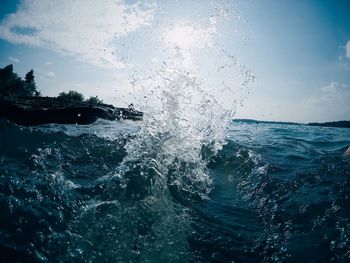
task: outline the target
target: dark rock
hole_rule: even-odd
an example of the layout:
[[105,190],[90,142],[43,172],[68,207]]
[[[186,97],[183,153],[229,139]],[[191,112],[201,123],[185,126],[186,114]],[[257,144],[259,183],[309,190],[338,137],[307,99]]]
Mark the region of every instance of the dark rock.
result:
[[82,101],[78,101],[49,97],[21,97],[19,98],[0,98],[0,117],[3,117],[20,125],[28,126],[52,123],[69,124],[90,124],[94,122],[99,118],[110,120],[128,119],[133,120],[142,120],[143,113],[135,110],[132,108],[117,108],[111,105],[103,104],[94,104]]

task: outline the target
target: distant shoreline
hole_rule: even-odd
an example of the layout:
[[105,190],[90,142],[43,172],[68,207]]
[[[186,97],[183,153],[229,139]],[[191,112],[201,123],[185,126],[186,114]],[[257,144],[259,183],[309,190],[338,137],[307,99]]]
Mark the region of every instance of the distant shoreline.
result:
[[350,121],[335,121],[333,122],[317,123],[308,123],[309,126],[313,126],[328,127],[346,128],[350,128]]
[[305,125],[309,126],[326,127],[345,128],[350,128],[350,121],[338,121],[319,123],[315,122],[309,123],[286,122],[282,121],[265,121],[250,119],[234,119],[233,122],[240,122],[253,123],[260,124],[258,123],[273,124],[293,125]]

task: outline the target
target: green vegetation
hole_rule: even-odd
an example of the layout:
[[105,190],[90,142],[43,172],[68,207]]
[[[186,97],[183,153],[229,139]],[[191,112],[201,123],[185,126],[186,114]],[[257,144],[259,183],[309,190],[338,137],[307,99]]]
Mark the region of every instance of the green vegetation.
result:
[[0,97],[15,97],[40,96],[40,92],[37,89],[35,82],[34,75],[34,71],[30,70],[26,75],[24,81],[18,74],[13,72],[13,65],[11,64],[0,69]]
[[90,98],[85,101],[92,104],[102,104],[103,102],[102,100],[97,97],[99,96],[91,96]]
[[31,70],[26,74],[25,79],[25,88],[31,96],[39,96],[41,95],[40,92],[38,92],[36,87],[34,75],[34,72],[35,71]]
[[97,97],[99,96],[92,96],[88,99],[84,100],[84,98],[83,94],[79,93],[80,92],[70,90],[69,92],[62,92],[58,95],[57,99],[58,98],[66,100],[71,100],[81,102],[85,101],[86,102],[92,104],[102,104],[103,102],[102,100]]
[[[24,80],[20,77],[19,77],[17,73],[13,72],[13,65],[11,64],[0,69],[0,97],[4,98],[27,97],[38,97],[42,95],[37,89],[33,70],[30,70],[25,76]],[[57,98],[65,100],[81,102],[86,102],[92,104],[101,104],[104,102],[96,96],[91,96],[89,99],[85,100],[83,94],[79,93],[79,92],[71,90],[67,92],[61,92],[57,97]]]
[[68,93],[64,92],[61,92],[58,96],[57,98],[68,100],[72,100],[81,102],[84,101],[84,96],[80,93],[76,91],[71,91],[71,89]]

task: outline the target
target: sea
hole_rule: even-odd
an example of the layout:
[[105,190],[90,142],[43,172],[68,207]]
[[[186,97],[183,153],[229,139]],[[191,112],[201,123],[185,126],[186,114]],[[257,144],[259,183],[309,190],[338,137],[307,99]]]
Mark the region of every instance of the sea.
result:
[[[235,30],[229,22],[231,10],[207,1],[214,9],[209,16],[177,24],[172,22],[160,23],[146,31],[148,37],[141,37],[139,45],[128,45],[131,53],[142,46],[132,57],[143,52],[155,57],[146,64],[131,60],[130,67],[125,73],[125,83],[119,84],[115,93],[116,105],[126,101],[144,113],[143,120],[134,122],[126,120],[111,121],[99,120],[89,125],[52,124],[24,127],[0,118],[0,263],[13,262],[127,262],[153,263],[190,262],[246,263],[255,262],[350,262],[350,157],[344,154],[350,143],[350,129],[315,127],[293,124],[236,120],[236,110],[242,108],[254,89],[251,85],[255,79],[255,73],[244,65],[235,54],[237,43],[230,38]],[[154,39],[158,33],[162,35],[152,46],[141,43],[146,38]],[[226,28],[225,34],[218,31],[221,27]],[[193,18],[197,17],[197,11],[193,8]],[[258,114],[256,108],[246,110]],[[121,74],[119,68],[115,68],[115,74]]]
[[69,125],[55,124],[27,127],[21,127],[4,119],[0,119],[0,262],[350,262],[350,156],[343,155],[350,144],[350,129],[315,127],[305,125],[257,122],[253,121],[229,121],[219,129],[222,138],[207,129],[213,125],[191,127],[168,116],[167,130],[146,117],[145,121],[136,122],[99,120],[92,125]]

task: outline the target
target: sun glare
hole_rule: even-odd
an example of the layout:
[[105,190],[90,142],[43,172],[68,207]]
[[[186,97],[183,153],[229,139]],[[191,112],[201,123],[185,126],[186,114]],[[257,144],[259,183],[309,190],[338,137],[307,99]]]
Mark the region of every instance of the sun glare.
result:
[[164,35],[164,39],[167,44],[178,47],[182,49],[188,50],[194,48],[203,48],[211,43],[211,36],[210,31],[206,30],[201,27],[197,27],[190,25],[176,25],[167,30]]

